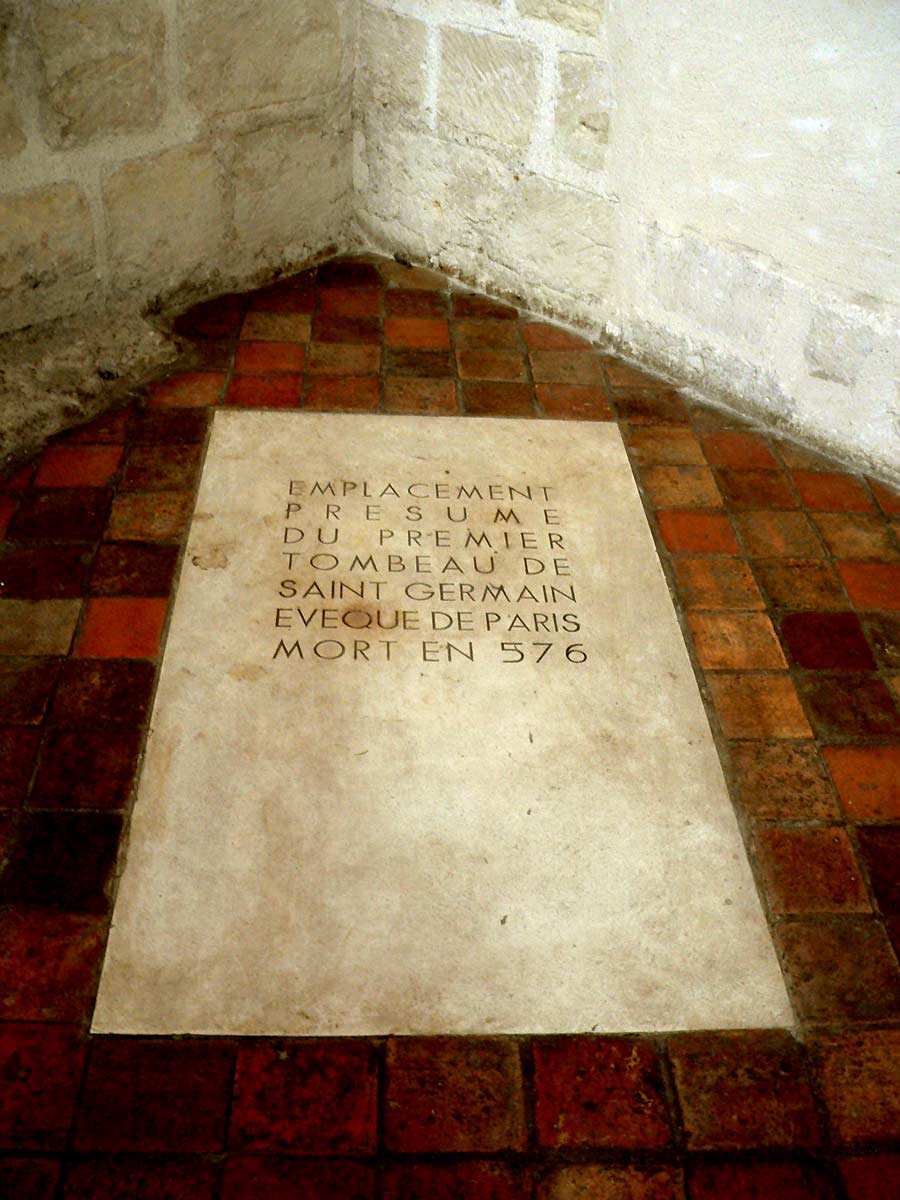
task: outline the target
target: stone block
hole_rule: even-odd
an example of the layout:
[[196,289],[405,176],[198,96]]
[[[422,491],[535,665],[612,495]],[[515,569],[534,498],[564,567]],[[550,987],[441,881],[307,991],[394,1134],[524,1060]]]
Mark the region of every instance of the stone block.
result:
[[94,243],[92,224],[87,202],[80,188],[73,183],[61,183],[14,194],[0,195],[0,329],[13,329],[75,311],[84,303],[93,285]]
[[301,102],[335,88],[341,71],[342,43],[346,18],[342,0],[304,0],[300,5],[279,0],[194,0],[182,6],[181,46],[187,65],[187,87],[191,99],[204,114],[229,113],[284,102]]
[[850,386],[855,384],[866,359],[873,353],[877,344],[877,336],[871,320],[867,321],[864,312],[847,307],[841,312],[823,307],[813,313],[804,345],[804,357],[810,373],[815,378]]
[[319,250],[338,234],[343,216],[343,200],[351,194],[352,166],[348,134],[341,130],[339,121],[325,120],[314,128],[287,121],[237,136],[233,174],[237,239],[242,252],[258,261],[298,261]]
[[469,135],[515,150],[523,150],[530,141],[537,99],[538,53],[536,48],[509,37],[447,29],[442,33],[442,58],[438,102],[438,119],[441,132],[464,138]]
[[517,7],[520,15],[548,21],[560,26],[588,36],[595,36],[599,33],[600,24],[605,8],[605,0],[517,0]]
[[41,73],[41,125],[47,141],[54,147],[81,146],[108,135],[153,129],[163,113],[163,65],[164,22],[158,0],[81,0],[74,4],[51,0],[36,0],[32,14],[34,39]]
[[104,181],[103,190],[109,233],[109,252],[114,289],[123,290],[132,287],[165,291],[194,276],[203,278],[220,260],[226,218],[222,175],[218,162],[207,144],[195,144],[169,149],[151,157],[125,164]]
[[26,141],[19,112],[9,74],[9,63],[8,32],[10,17],[8,10],[0,8],[0,159],[13,157],[24,148]]
[[564,155],[588,169],[599,170],[603,167],[609,134],[608,79],[604,64],[592,56],[575,53],[562,53],[559,57],[559,87],[556,104],[555,123],[557,144]]
[[366,110],[376,107],[398,114],[413,115],[422,111],[424,105],[427,31],[424,23],[366,5],[363,11],[360,41],[360,99]]

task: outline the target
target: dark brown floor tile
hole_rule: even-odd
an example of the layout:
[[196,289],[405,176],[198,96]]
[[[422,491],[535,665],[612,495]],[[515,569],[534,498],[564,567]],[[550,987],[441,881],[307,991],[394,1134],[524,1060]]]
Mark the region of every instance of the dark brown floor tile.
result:
[[394,261],[382,261],[378,265],[381,276],[389,291],[394,289],[423,291],[441,293],[443,299],[448,300],[447,293],[450,287],[450,279],[441,273],[427,268],[411,266],[394,259]]
[[900,614],[872,614],[864,618],[863,624],[870,644],[873,648],[877,662],[883,668],[894,671],[900,670]]
[[796,739],[810,737],[811,731],[790,676],[786,672],[778,673],[713,673],[706,676],[707,682],[725,737],[732,739]]
[[604,369],[611,385],[618,389],[656,390],[669,389],[669,384],[665,381],[633,364],[613,356],[604,356],[602,360]]
[[886,1196],[900,1195],[900,1154],[876,1154],[866,1157],[847,1158],[840,1162],[840,1170],[846,1192],[847,1200],[882,1200]]
[[857,821],[880,820],[885,821],[900,820],[900,745],[888,746],[825,746],[823,753],[836,787],[844,810],[849,819]]
[[58,1150],[64,1147],[72,1120],[84,1059],[84,1046],[79,1032],[74,1027],[44,1024],[13,1023],[0,1025],[0,1105],[0,1147],[21,1150]]
[[518,1043],[508,1039],[472,1038],[461,1039],[439,1038],[391,1039],[388,1044],[384,1134],[388,1149],[404,1153],[455,1152],[488,1152],[524,1148],[526,1137]]
[[840,472],[794,470],[793,479],[805,506],[812,511],[835,512],[864,512],[874,510],[874,505],[862,483],[850,475]]
[[[373,375],[378,373],[381,362],[381,350],[379,345],[312,342],[310,348],[307,373],[314,375],[336,376],[341,375]],[[394,351],[386,356],[387,370],[391,369],[391,361],[403,360],[407,369],[401,370],[394,366],[398,373],[423,375],[449,373],[449,354],[444,355],[447,361],[447,371],[424,370],[429,355],[441,358],[440,352],[406,351]],[[424,369],[412,369],[417,366]]]
[[196,305],[177,316],[172,326],[175,332],[185,337],[217,339],[237,335],[247,300],[246,296],[230,293]]
[[818,1146],[821,1137],[814,1099],[806,1079],[801,1048],[785,1031],[743,1031],[734,1033],[677,1035],[668,1042],[682,1113],[688,1150],[742,1150],[766,1147],[800,1148]]
[[712,466],[736,469],[778,469],[779,465],[768,446],[764,437],[756,433],[723,431],[706,434],[701,440],[707,459]]
[[467,413],[478,416],[503,416],[534,417],[535,413],[533,393],[530,385],[525,383],[481,381],[468,381],[462,385],[463,402]]
[[757,558],[823,558],[823,551],[810,521],[803,513],[782,511],[756,511],[736,513],[735,519],[748,555]]
[[900,972],[881,923],[874,919],[846,917],[826,922],[803,920],[784,922],[776,926],[774,936],[780,951],[792,998],[801,1021],[812,1023],[838,1023],[882,1020],[900,1017]]
[[384,354],[385,373],[404,376],[414,376],[426,378],[448,377],[453,375],[453,363],[451,353],[447,351],[433,350],[417,350],[401,348],[386,348]]
[[44,539],[53,541],[88,542],[96,540],[101,536],[112,497],[105,488],[86,488],[66,488],[42,490],[27,493],[22,499],[18,509],[10,523],[7,535],[12,540]]
[[778,471],[761,469],[750,470],[723,468],[715,473],[725,505],[732,510],[761,510],[796,509],[799,505],[786,475]]
[[785,667],[785,660],[770,620],[765,614],[748,612],[721,613],[693,612],[688,614],[688,623],[694,642],[698,661],[705,670],[721,670],[780,669]]
[[34,725],[39,723],[42,719],[61,668],[60,659],[19,658],[15,659],[0,659],[0,722],[12,725]]
[[532,1194],[531,1169],[520,1164],[508,1165],[500,1161],[476,1161],[391,1163],[383,1169],[382,1200],[473,1200],[531,1200]]
[[[241,341],[267,341],[281,343],[295,343],[306,344],[310,339],[312,324],[312,317],[306,313],[253,311],[247,313],[242,322],[240,337]],[[345,306],[361,309],[365,306],[360,301],[365,301],[371,293],[361,289],[348,292],[335,291],[323,293],[323,297],[336,298],[348,295],[354,297],[354,304]],[[362,312],[344,312],[343,315],[366,315]],[[338,307],[330,304],[329,311],[336,312]],[[376,304],[379,293],[375,292]]]
[[861,826],[856,830],[863,859],[867,868],[876,902],[881,912],[886,915],[900,915],[900,825],[880,826]]
[[743,560],[735,558],[691,558],[679,557],[673,563],[680,598],[687,609],[713,610],[730,609],[737,610],[760,610],[764,608],[764,602],[749,567]]
[[806,1162],[737,1161],[702,1161],[690,1165],[688,1172],[689,1194],[692,1200],[838,1200],[825,1168],[818,1164]]
[[121,408],[115,411],[105,413],[93,420],[61,434],[57,439],[72,445],[77,444],[122,444],[126,439],[129,417],[129,408]]
[[837,558],[851,560],[875,560],[890,561],[900,558],[900,551],[887,523],[878,515],[852,513],[823,513],[815,515],[814,521],[831,553]]
[[318,268],[316,274],[316,284],[321,288],[379,288],[383,284],[378,268],[374,264],[349,258],[337,258],[325,263]]
[[757,821],[805,821],[834,819],[840,815],[840,810],[817,750],[813,743],[797,744],[782,742],[733,743],[730,752],[741,805],[748,816]]
[[858,617],[853,612],[796,612],[783,617],[780,623],[780,636],[793,664],[805,669],[826,670],[831,669],[874,670],[876,664]]
[[204,409],[160,409],[148,408],[134,412],[130,429],[130,438],[134,443],[142,444],[168,442],[179,443],[200,443],[204,441],[209,421],[209,414]]
[[775,607],[797,610],[830,610],[846,608],[848,601],[841,583],[832,565],[826,561],[792,560],[756,560],[753,565],[754,573],[770,603]]
[[545,414],[552,419],[611,420],[615,417],[602,387],[567,384],[538,384],[535,388],[537,399]]
[[833,1136],[839,1145],[894,1142],[900,1137],[900,1029],[889,1030],[853,1031],[811,1039],[811,1055],[829,1117]]
[[643,484],[651,504],[657,509],[670,508],[721,508],[722,500],[712,473],[708,468],[682,465],[655,465],[643,468],[641,475]]
[[213,1163],[200,1158],[176,1160],[131,1158],[127,1159],[85,1159],[72,1165],[67,1172],[63,1200],[212,1200],[216,1193],[216,1169]]
[[464,379],[511,381],[527,381],[527,372],[524,356],[520,353],[509,353],[493,350],[456,350],[459,378]]
[[446,317],[448,305],[448,296],[436,291],[395,289],[391,288],[384,293],[385,310],[388,315],[408,317]]
[[681,1200],[684,1195],[681,1173],[677,1168],[665,1165],[639,1166],[588,1164],[576,1164],[551,1169],[539,1182],[536,1193],[537,1200]]
[[316,290],[314,284],[314,273],[304,273],[278,282],[268,287],[253,292],[249,298],[249,310],[256,312],[296,313],[311,314],[316,302]]
[[40,742],[39,730],[16,726],[0,727],[0,808],[17,808],[24,802],[29,787]]
[[690,429],[678,426],[668,426],[638,425],[623,434],[624,439],[635,460],[641,465],[653,465],[658,464],[703,466],[706,462],[699,440]]
[[582,350],[586,352],[595,349],[589,339],[558,326],[538,321],[525,321],[521,327],[522,338],[530,349]]
[[454,342],[458,350],[490,350],[510,352],[520,355],[524,353],[520,328],[517,323],[503,320],[460,320],[453,323]]
[[539,1145],[549,1147],[597,1147],[627,1149],[658,1149],[667,1145],[671,1138],[666,1100],[657,1049],[651,1042],[636,1039],[573,1037],[537,1040],[534,1045],[536,1113],[535,1118]]
[[340,376],[332,378],[324,376],[309,379],[302,403],[304,409],[312,411],[376,411],[380,403],[381,391],[379,378],[372,376]]
[[870,674],[846,673],[840,674],[814,673],[798,679],[798,688],[816,733],[822,737],[892,736],[900,734],[900,715],[891,694],[883,682]]
[[125,461],[119,490],[148,492],[159,491],[184,491],[193,489],[199,470],[202,448],[197,444],[156,443],[132,446]]
[[123,722],[133,726],[141,726],[148,713],[155,672],[152,662],[73,659],[63,665],[51,713],[53,723],[66,726]]
[[109,908],[108,886],[116,860],[122,818],[112,814],[26,812],[21,814],[7,865],[0,878],[0,904],[8,903],[41,906],[72,913],[104,914]]
[[115,725],[91,724],[58,728],[52,725],[45,736],[29,803],[32,808],[92,808],[110,810],[123,809],[127,803],[141,745],[141,727],[126,722]]
[[0,494],[0,538],[4,537],[17,508],[17,500],[10,496]]
[[73,543],[58,545],[9,545],[0,552],[0,597],[16,597],[32,599],[59,599],[74,598],[84,594],[85,582],[93,553],[93,545]]
[[46,656],[65,655],[71,647],[73,634],[81,611],[81,601],[73,599],[65,600],[39,600],[3,598],[0,602],[0,656]]
[[[312,339],[318,343],[332,343],[361,345],[365,344],[376,345],[381,344],[382,330],[380,317],[361,317],[337,316],[326,314],[318,314],[313,318],[312,331]],[[236,368],[241,370],[239,352]],[[297,370],[300,366],[294,366],[286,369]]]
[[349,318],[365,318],[380,317],[382,306],[383,291],[381,287],[348,287],[334,286],[319,289],[319,306],[318,315]]
[[900,514],[900,490],[879,482],[870,480],[870,486],[879,506],[886,515]]
[[459,292],[453,292],[451,299],[454,318],[461,319],[496,320],[517,320],[518,314],[516,309],[503,303],[475,293]]
[[208,1153],[222,1150],[233,1065],[233,1049],[218,1040],[156,1040],[105,1037],[93,1039],[86,1077],[75,1124],[74,1146],[81,1151],[152,1153]]
[[756,859],[772,912],[777,915],[806,915],[815,913],[868,912],[871,908],[862,874],[849,838],[844,829],[836,826],[827,826],[823,828],[799,829],[768,827],[758,830],[755,836]]
[[679,425],[687,426],[689,420],[686,406],[678,393],[670,389],[656,391],[614,391],[614,402],[620,417],[634,426],[647,425],[655,426],[668,425],[672,426]]
[[328,1160],[314,1161],[285,1157],[231,1156],[225,1164],[221,1200],[349,1200],[376,1200],[376,1175],[372,1166],[356,1161]]
[[0,1019],[80,1023],[89,1019],[93,1007],[96,982],[105,942],[106,922],[104,918],[30,907],[11,907],[0,912]]
[[91,572],[88,591],[91,595],[161,597],[168,596],[171,589],[178,558],[178,548],[174,546],[128,542],[109,542],[99,547]]
[[737,554],[738,548],[731,524],[725,514],[682,510],[666,510],[659,513],[658,518],[660,532],[667,547],[673,554],[685,553],[694,554]]
[[60,1174],[60,1164],[52,1159],[40,1158],[0,1158],[0,1196],[6,1197],[10,1200],[54,1200],[57,1194],[57,1187]]
[[328,1041],[309,1043],[275,1043],[243,1045],[239,1047],[229,1138],[231,1147],[241,1150],[319,1154],[365,1154],[374,1151],[376,1134],[376,1065],[374,1048],[363,1042]]
[[599,355],[578,350],[530,350],[529,355],[533,379],[539,383],[564,383],[581,385],[602,386],[604,381]]
[[188,525],[193,504],[191,493],[179,491],[175,492],[132,492],[118,495],[113,504],[106,533],[107,539],[118,541],[139,541],[172,542],[180,540]]
[[837,567],[851,600],[858,609],[892,611],[900,610],[900,563],[886,563],[841,561]]
[[384,383],[384,405],[387,412],[421,414],[453,414],[459,411],[455,380],[445,378],[432,378],[400,377],[388,376]]

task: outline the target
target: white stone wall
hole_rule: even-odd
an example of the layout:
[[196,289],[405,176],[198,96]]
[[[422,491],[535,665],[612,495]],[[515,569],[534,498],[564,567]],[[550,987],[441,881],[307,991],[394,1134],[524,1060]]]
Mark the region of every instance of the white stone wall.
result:
[[802,0],[794,5],[726,4],[717,0],[364,0],[355,99],[355,179],[359,236],[364,243],[439,265],[489,289],[515,293],[536,308],[579,323],[714,397],[895,476],[900,475],[900,323],[898,319],[898,82],[900,78],[900,8],[886,0]]
[[81,312],[86,305],[136,309],[167,302],[180,293],[211,293],[302,262],[332,244],[345,248],[352,200],[350,102],[356,46],[357,0],[6,0],[0,0],[0,332]]
[[800,0],[792,5],[716,0],[28,0],[0,0],[0,332],[85,312],[91,305],[132,312],[252,283],[331,247],[377,249],[422,261],[577,324],[717,398],[885,472],[900,475],[898,393],[898,80],[900,76],[900,8],[890,0]]

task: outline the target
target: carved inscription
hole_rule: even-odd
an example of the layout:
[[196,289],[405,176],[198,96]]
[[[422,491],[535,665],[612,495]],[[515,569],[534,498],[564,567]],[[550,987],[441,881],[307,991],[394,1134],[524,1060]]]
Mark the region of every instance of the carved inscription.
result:
[[567,543],[564,506],[553,484],[486,481],[363,481],[293,478],[285,481],[278,545],[272,547],[279,561],[272,620],[274,660],[303,664],[337,662],[388,663],[413,654],[423,664],[476,662],[486,657],[501,664],[560,662],[578,665],[589,658],[578,603],[576,572]]

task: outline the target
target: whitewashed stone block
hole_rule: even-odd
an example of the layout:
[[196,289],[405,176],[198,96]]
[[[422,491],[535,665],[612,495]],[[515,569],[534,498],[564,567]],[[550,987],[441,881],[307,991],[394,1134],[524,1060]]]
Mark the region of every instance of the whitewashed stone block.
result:
[[538,63],[537,49],[509,37],[447,29],[442,32],[442,58],[438,102],[438,120],[441,131],[455,137],[471,135],[516,150],[523,150],[530,141],[536,106]]
[[521,15],[549,21],[560,26],[591,36],[597,35],[605,8],[605,0],[517,0],[517,8]]
[[608,80],[604,65],[593,56],[574,53],[562,53],[559,57],[559,89],[556,102],[555,123],[557,144],[564,155],[588,169],[599,170],[603,167],[609,135]]
[[424,103],[425,85],[427,29],[424,23],[366,5],[363,11],[361,28],[359,76],[360,84],[360,99],[366,111],[375,108],[406,116],[421,112]]

